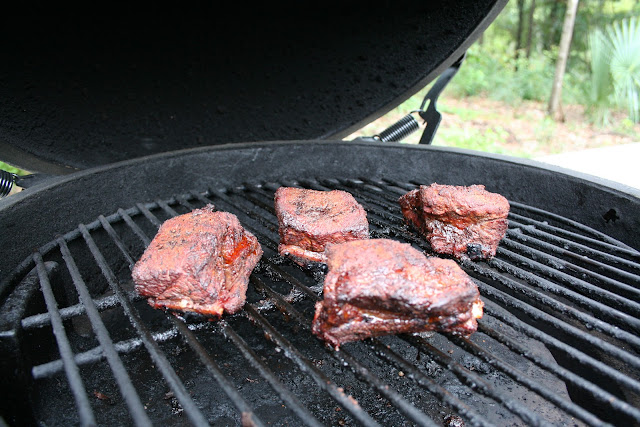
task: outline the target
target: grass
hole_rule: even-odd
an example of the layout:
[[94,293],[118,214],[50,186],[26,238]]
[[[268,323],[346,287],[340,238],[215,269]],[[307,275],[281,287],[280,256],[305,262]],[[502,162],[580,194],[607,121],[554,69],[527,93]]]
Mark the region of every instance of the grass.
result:
[[30,172],[10,165],[6,163],[0,161],[0,169],[7,171],[7,172],[14,173],[21,176],[29,174]]
[[488,129],[483,131],[471,128],[446,128],[440,129],[433,142],[434,145],[462,148],[499,154],[504,154],[513,155],[521,157],[528,157],[528,153],[523,150],[519,150],[515,152],[511,149],[506,147],[507,141],[509,134],[504,128],[497,127],[492,129]]

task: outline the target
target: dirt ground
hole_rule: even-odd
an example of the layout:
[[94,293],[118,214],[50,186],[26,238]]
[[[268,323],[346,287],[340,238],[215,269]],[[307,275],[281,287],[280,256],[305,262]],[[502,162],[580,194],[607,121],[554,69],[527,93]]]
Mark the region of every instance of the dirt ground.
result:
[[[624,113],[616,113],[611,115],[609,127],[603,128],[590,124],[585,115],[584,107],[577,105],[563,106],[565,120],[561,122],[551,120],[546,114],[546,105],[540,102],[525,101],[515,106],[483,97],[470,97],[466,98],[441,98],[437,106],[442,113],[442,120],[437,136],[446,135],[448,130],[457,130],[466,129],[473,135],[477,135],[493,140],[487,150],[517,156],[534,158],[539,156],[584,150],[586,149],[640,142],[640,124],[624,123]],[[399,119],[398,115],[394,116],[390,113],[369,125],[353,135],[374,135]],[[422,132],[418,131],[403,141],[416,144]],[[434,141],[434,145],[451,145],[441,139]]]

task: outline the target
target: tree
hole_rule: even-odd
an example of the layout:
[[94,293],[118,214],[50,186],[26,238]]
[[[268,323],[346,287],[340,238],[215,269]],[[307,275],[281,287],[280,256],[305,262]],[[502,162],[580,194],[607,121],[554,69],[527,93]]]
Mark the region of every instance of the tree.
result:
[[529,9],[528,34],[526,52],[526,57],[528,60],[531,56],[531,52],[532,48],[533,38],[534,18],[536,2],[535,0],[531,0]]
[[553,119],[563,121],[564,117],[561,106],[562,85],[572,38],[576,15],[579,0],[568,0],[567,10],[566,10],[563,28],[558,52],[558,56],[552,89],[548,107],[548,113]]
[[518,24],[516,34],[515,59],[515,70],[518,71],[518,61],[522,48],[523,43],[524,25],[524,14],[525,0],[517,0],[518,16]]

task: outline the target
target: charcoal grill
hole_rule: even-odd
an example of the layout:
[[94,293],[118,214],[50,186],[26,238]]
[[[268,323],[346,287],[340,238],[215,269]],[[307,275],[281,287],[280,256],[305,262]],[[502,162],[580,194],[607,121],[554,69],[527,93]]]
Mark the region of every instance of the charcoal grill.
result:
[[[52,174],[37,185],[0,201],[1,245],[5,249],[0,264],[0,370],[12,385],[2,389],[1,416],[9,425],[460,425],[640,425],[640,232],[640,194],[629,187],[525,160],[441,147],[362,140],[319,139],[318,129],[308,130],[314,138],[202,144],[195,138],[181,150],[165,150],[153,143],[116,154],[123,157],[140,148],[158,152],[104,163],[105,156],[64,155],[65,150],[31,151],[40,171]],[[509,230],[493,260],[459,263],[478,285],[486,308],[477,333],[466,339],[437,334],[394,335],[345,344],[336,352],[309,333],[315,303],[321,296],[323,270],[304,270],[277,255],[278,232],[272,203],[275,190],[282,185],[349,191],[366,208],[373,236],[404,241],[432,256],[428,243],[403,221],[396,198],[419,185],[435,182],[457,185],[482,184],[510,200]],[[152,308],[132,290],[131,268],[164,220],[210,203],[234,214],[257,236],[266,253],[251,277],[246,307],[239,313],[213,322],[194,316],[177,317]],[[449,49],[450,56],[430,68],[430,79],[461,57],[459,50]],[[463,50],[483,24],[471,19],[473,31],[458,44]],[[349,119],[333,129],[335,135],[350,131]],[[482,19],[495,17],[496,9],[481,10]],[[13,153],[24,154],[20,145],[10,147]]]

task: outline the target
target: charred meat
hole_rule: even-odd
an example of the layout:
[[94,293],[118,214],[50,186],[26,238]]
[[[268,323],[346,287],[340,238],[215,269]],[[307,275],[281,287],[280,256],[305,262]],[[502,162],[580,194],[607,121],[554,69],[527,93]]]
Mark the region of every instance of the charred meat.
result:
[[326,251],[328,270],[324,283],[323,300],[316,303],[312,330],[314,334],[337,348],[343,343],[381,335],[435,331],[466,336],[476,331],[478,318],[482,317],[483,307],[477,286],[455,261],[436,257],[428,258],[422,253],[408,244],[388,239],[369,239],[328,246]]
[[354,198],[350,193],[341,190],[323,191],[290,187],[280,187],[275,194],[275,209],[279,224],[279,254],[288,257],[300,265],[307,266],[313,263],[326,263],[325,251],[326,245],[332,243],[340,243],[355,240],[369,238],[369,227],[365,210]]
[[419,230],[427,238],[434,252],[451,255],[456,258],[487,259],[495,256],[499,242],[505,236],[508,225],[507,217],[510,207],[506,198],[499,194],[486,191],[484,185],[458,186],[434,184],[429,186],[423,185],[399,198],[399,202],[404,218]]
[[255,236],[243,228],[236,216],[230,213],[215,211],[211,204],[203,208],[175,217],[164,222],[154,238],[134,267],[132,275],[136,290],[141,296],[148,297],[148,303],[155,308],[194,312],[218,318],[223,312],[234,313],[241,309],[245,302],[249,276],[264,252]]

